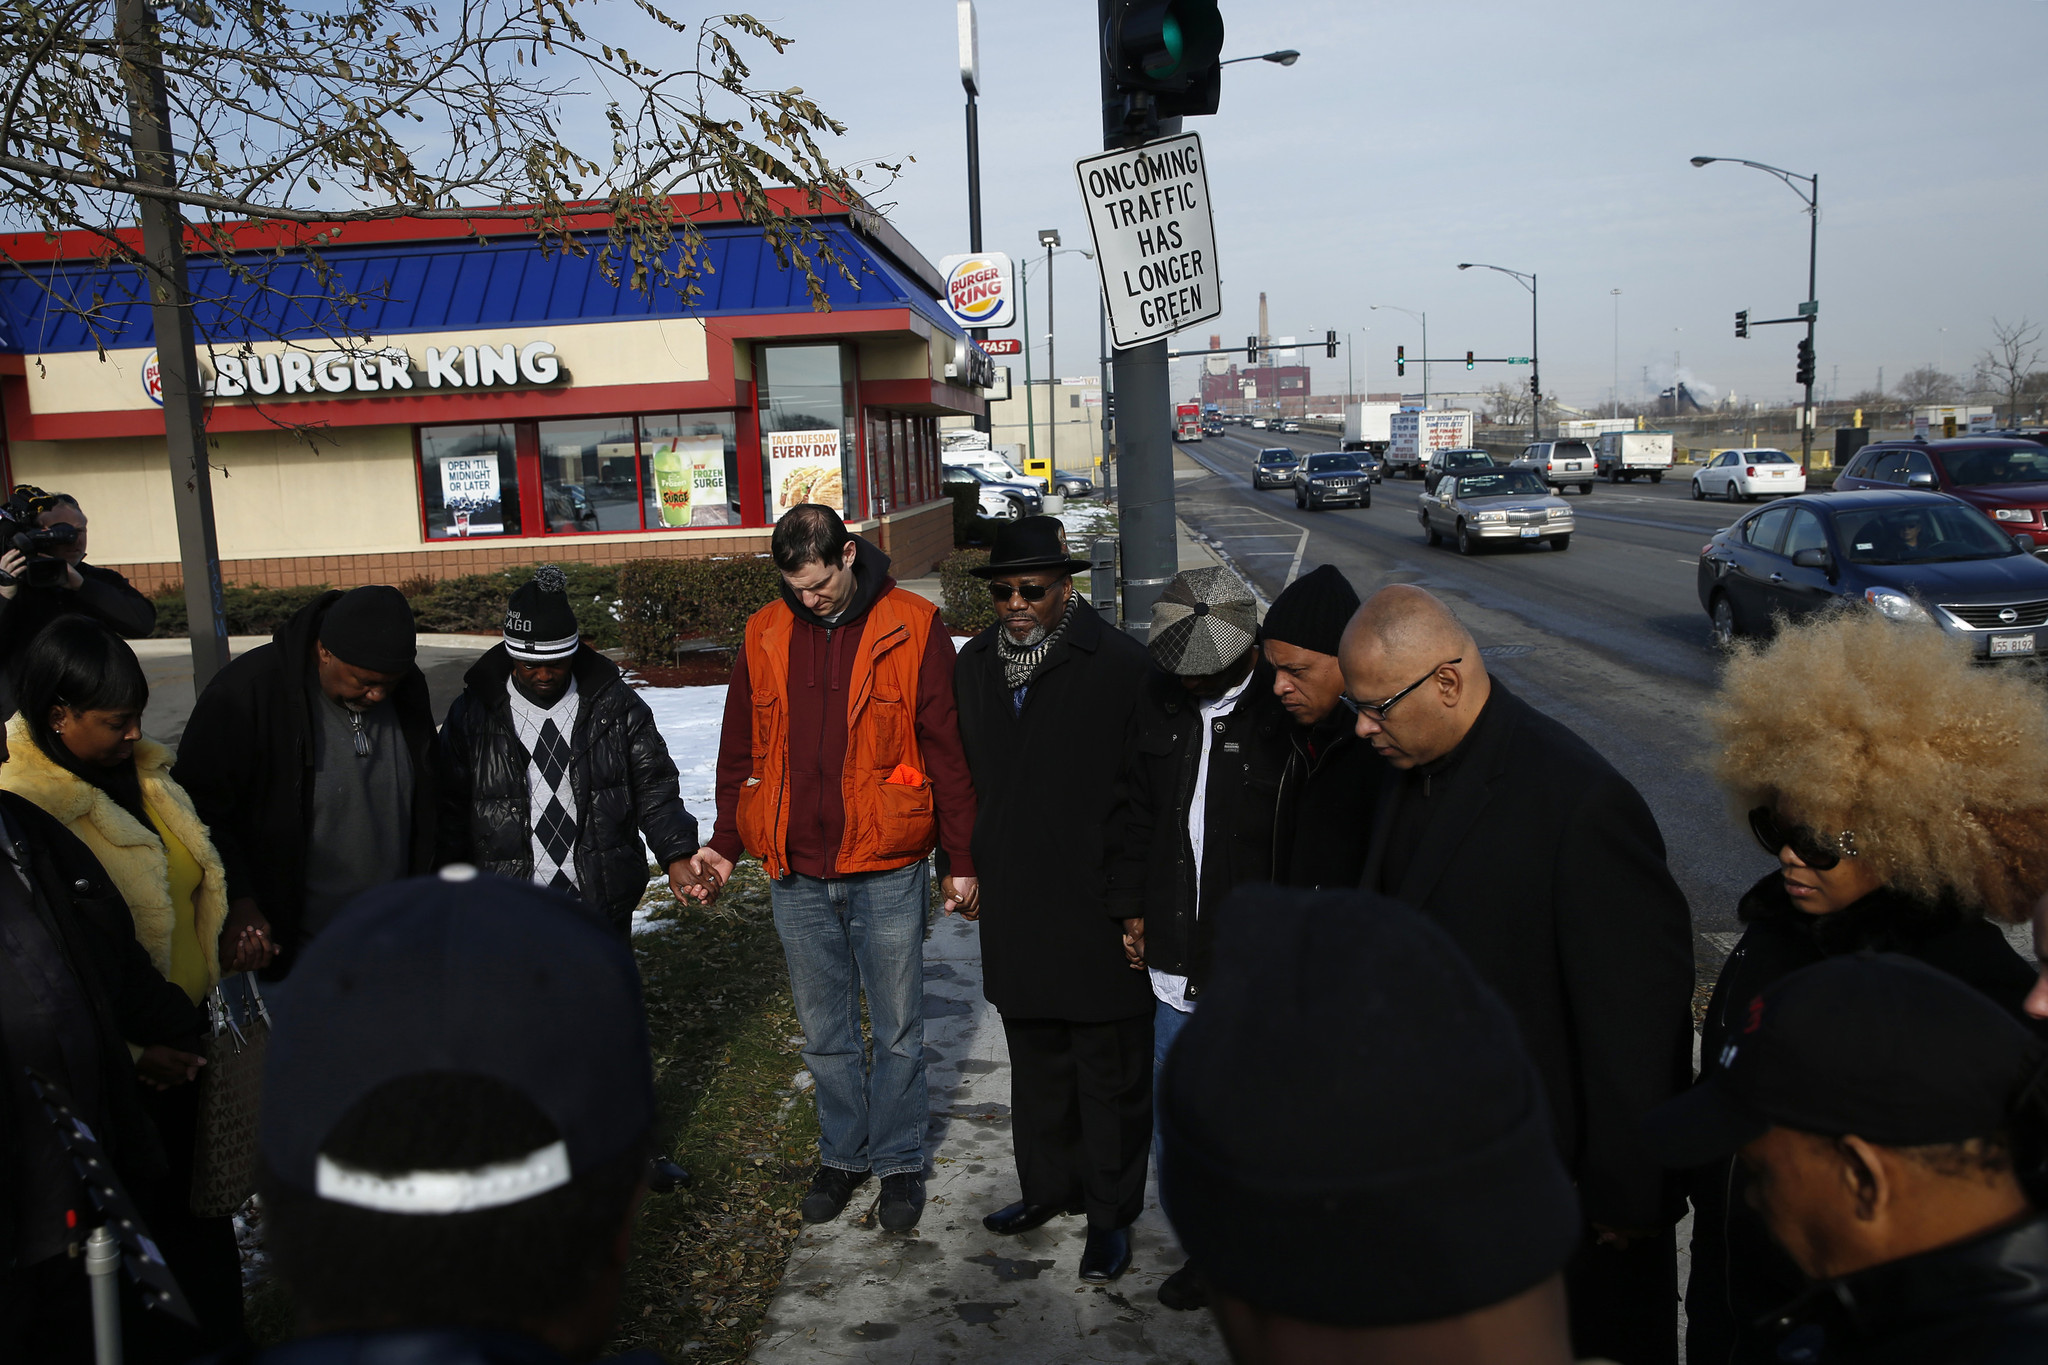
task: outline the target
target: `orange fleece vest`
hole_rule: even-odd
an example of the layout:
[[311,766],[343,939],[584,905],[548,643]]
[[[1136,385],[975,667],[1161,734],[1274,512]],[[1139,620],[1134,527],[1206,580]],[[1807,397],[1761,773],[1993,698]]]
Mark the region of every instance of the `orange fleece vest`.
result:
[[[926,599],[896,587],[870,606],[847,694],[847,746],[842,778],[844,835],[835,863],[841,875],[898,869],[927,856],[937,843],[932,784],[922,765],[915,724],[920,668],[937,610]],[[744,645],[752,691],[752,772],[737,801],[737,830],[746,849],[761,859],[771,878],[787,874],[789,701],[788,676],[791,638],[798,622],[787,604],[779,600],[749,618]]]

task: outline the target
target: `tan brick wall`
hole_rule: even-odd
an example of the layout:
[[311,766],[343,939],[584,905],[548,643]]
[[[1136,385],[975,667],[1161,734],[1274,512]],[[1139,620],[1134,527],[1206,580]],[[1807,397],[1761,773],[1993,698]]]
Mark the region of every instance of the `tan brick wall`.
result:
[[[771,528],[734,528],[731,534],[678,533],[627,540],[562,537],[543,540],[488,540],[453,546],[441,543],[402,552],[222,560],[223,582],[275,587],[324,585],[345,588],[377,583],[398,583],[417,575],[440,579],[546,562],[622,563],[631,559],[673,556],[697,558],[761,554],[769,550]],[[856,528],[880,543],[900,578],[921,577],[952,549],[950,501],[941,501],[889,515],[880,524],[856,523]],[[183,580],[179,563],[109,563],[146,595]]]

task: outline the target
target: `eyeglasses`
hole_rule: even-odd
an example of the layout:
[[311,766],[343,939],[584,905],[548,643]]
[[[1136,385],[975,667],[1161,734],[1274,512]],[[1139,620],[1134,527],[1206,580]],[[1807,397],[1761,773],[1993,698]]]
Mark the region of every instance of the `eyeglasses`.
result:
[[1843,858],[1860,856],[1853,831],[1844,831],[1834,840],[1821,835],[1808,826],[1786,824],[1771,806],[1761,806],[1748,812],[1749,826],[1765,850],[1774,855],[1789,846],[1802,864],[1813,870],[1824,872],[1835,868]]
[[997,604],[1007,603],[1013,595],[1020,595],[1028,604],[1042,601],[1053,588],[1054,584],[1008,584],[997,581],[989,581],[988,586],[991,598]]
[[1442,668],[1462,663],[1462,656],[1436,666],[1416,681],[1379,703],[1363,703],[1356,700],[1346,692],[1340,692],[1340,701],[1355,716],[1363,716],[1378,723],[1384,720],[1386,712],[1402,699],[1423,685]]

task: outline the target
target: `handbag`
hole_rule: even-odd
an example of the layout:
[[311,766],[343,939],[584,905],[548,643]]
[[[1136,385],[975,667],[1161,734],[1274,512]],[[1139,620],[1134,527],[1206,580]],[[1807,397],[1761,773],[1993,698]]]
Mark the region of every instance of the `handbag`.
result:
[[271,1019],[253,974],[244,972],[224,978],[206,997],[207,1031],[200,1046],[207,1063],[198,1076],[198,1118],[190,1200],[192,1214],[199,1217],[224,1217],[236,1213],[256,1190],[258,1155],[258,1128],[262,1075]]

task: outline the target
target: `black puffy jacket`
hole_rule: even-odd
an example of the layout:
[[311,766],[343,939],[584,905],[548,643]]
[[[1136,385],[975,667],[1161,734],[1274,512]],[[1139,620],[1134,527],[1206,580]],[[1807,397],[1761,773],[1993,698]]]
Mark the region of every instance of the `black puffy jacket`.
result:
[[1107,832],[1108,906],[1114,918],[1144,917],[1147,965],[1189,978],[1188,999],[1197,999],[1209,973],[1216,914],[1235,886],[1272,881],[1274,824],[1279,779],[1289,751],[1291,721],[1272,695],[1273,670],[1261,659],[1232,710],[1215,719],[1204,808],[1204,846],[1198,895],[1189,819],[1201,749],[1200,706],[1174,677],[1154,668],[1136,710],[1123,762],[1125,798],[1112,813]]
[[[584,644],[571,665],[580,701],[571,737],[571,783],[577,805],[577,836],[574,861],[581,898],[624,935],[648,883],[647,860],[641,834],[661,867],[690,856],[699,848],[697,822],[680,799],[677,771],[651,712],[609,660]],[[527,752],[516,735],[506,688],[512,664],[502,643],[489,651],[465,674],[465,690],[451,706],[440,736],[440,863],[468,862],[490,872],[526,881],[532,876]]]

